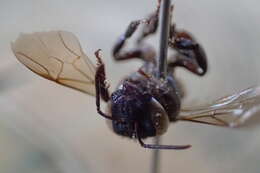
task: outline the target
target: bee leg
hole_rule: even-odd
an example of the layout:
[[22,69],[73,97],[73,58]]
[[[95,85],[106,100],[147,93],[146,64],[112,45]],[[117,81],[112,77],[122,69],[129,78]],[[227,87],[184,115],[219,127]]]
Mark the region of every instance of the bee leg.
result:
[[138,20],[130,23],[125,33],[122,35],[120,37],[113,49],[112,52],[113,56],[116,61],[126,60],[130,59],[137,58],[141,59],[145,61],[155,61],[154,56],[155,58],[155,51],[152,47],[148,46],[139,46],[130,50],[124,51],[122,50],[127,40],[128,39],[129,39],[136,30],[141,23],[146,23],[147,25],[148,20]]
[[179,32],[175,31],[175,27],[173,25],[170,32],[172,37],[171,39],[170,37],[169,43],[169,47],[177,51],[177,54],[171,57],[170,57],[168,65],[171,69],[177,66],[181,66],[184,67],[190,71],[200,76],[203,76],[207,71],[207,57],[204,50],[192,37],[188,32],[184,31]]
[[174,55],[169,58],[168,67],[168,71],[174,71],[175,67],[179,67],[179,66],[183,67],[197,75],[202,76],[206,73],[206,70],[202,68],[201,67],[198,63],[193,56],[188,56],[188,57],[181,54],[177,54],[175,55]]
[[[177,53],[169,58],[168,63],[168,71],[174,71],[175,66],[180,66],[184,67],[190,71],[200,76],[203,76],[207,71],[207,57],[203,48],[197,42],[192,36],[191,34],[186,31],[177,31],[176,29],[176,25],[172,22],[170,26],[169,37],[169,47],[175,50]],[[174,7],[175,6],[171,6],[170,13],[170,18],[172,18],[172,14]]]
[[[141,36],[138,38],[137,42],[140,43],[141,43],[143,39],[152,34],[156,33],[157,29],[158,29],[159,17],[160,8],[161,4],[161,0],[158,0],[157,3],[157,7],[154,13],[151,14],[148,18],[149,23],[148,24],[144,26]],[[171,5],[169,14],[170,16],[170,20],[171,20],[173,15],[174,5]],[[170,24],[173,29],[175,26],[175,24]],[[170,36],[172,35],[170,32]]]
[[145,22],[147,21],[138,20],[136,21],[132,21],[127,28],[126,32],[122,35],[120,37],[116,43],[112,51],[113,55],[115,60],[122,60],[134,58],[139,57],[141,56],[142,52],[140,48],[137,48],[126,52],[122,52],[122,49],[125,44],[126,40],[131,37],[141,23]]
[[145,148],[152,149],[161,149],[176,150],[182,150],[187,149],[191,147],[191,145],[163,145],[149,144],[145,144],[142,140],[139,134],[138,124],[136,122],[135,125],[136,136],[141,146]]
[[97,59],[97,66],[95,78],[96,96],[96,100],[97,112],[102,116],[105,118],[112,120],[113,120],[111,116],[107,115],[103,112],[101,111],[100,106],[100,98],[101,98],[106,102],[108,102],[110,98],[108,89],[109,87],[109,86],[106,82],[105,68],[104,63],[103,63],[100,55],[99,54],[100,50],[101,51],[100,49],[95,52],[95,55]]
[[158,0],[157,4],[157,8],[156,9],[154,13],[153,11],[153,13],[149,15],[147,20],[149,21],[147,25],[144,25],[143,30],[142,28],[142,32],[141,34],[137,40],[137,43],[140,44],[143,40],[144,39],[148,36],[153,34],[156,33],[156,32],[158,28],[159,17],[159,13],[161,2],[161,0]]
[[[134,58],[138,58],[143,60],[147,62],[155,62],[156,50],[155,52],[154,48],[148,45],[141,44],[142,40],[146,37],[156,32],[158,27],[159,13],[160,5],[162,0],[158,0],[157,7],[157,8],[154,13],[151,14],[148,18],[143,20],[139,20],[131,22],[126,31],[119,39],[115,45],[112,52],[114,59],[118,61],[123,60],[131,59]],[[141,36],[137,39],[137,43],[138,47],[130,50],[124,51],[122,51],[123,46],[124,47],[126,40],[130,38],[137,29],[138,27],[141,23],[145,23]]]
[[172,22],[173,15],[174,5],[171,5],[170,12],[170,24],[169,33],[169,37],[170,39],[173,38],[175,30],[176,24]]

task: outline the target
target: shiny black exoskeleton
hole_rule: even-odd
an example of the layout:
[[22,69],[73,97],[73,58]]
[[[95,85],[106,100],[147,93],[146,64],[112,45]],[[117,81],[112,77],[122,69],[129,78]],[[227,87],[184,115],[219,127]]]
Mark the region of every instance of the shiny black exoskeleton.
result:
[[[194,73],[200,76],[204,75],[207,70],[207,60],[204,50],[188,32],[176,30],[175,25],[171,23],[169,38],[169,47],[175,51],[174,55],[168,57],[167,74],[166,79],[160,79],[156,78],[156,51],[150,46],[143,43],[143,39],[156,32],[158,25],[158,21],[159,5],[155,12],[150,15],[148,19],[135,21],[131,22],[126,31],[120,38],[113,49],[113,58],[118,61],[136,58],[143,60],[144,64],[138,71],[125,78],[119,85],[116,91],[109,95],[105,74],[105,68],[98,51],[95,53],[98,61],[98,67],[96,73],[96,103],[98,113],[111,121],[114,132],[122,136],[133,138],[137,138],[142,146],[146,148],[159,149],[185,149],[190,147],[190,145],[183,145],[179,146],[169,145],[159,145],[143,144],[142,138],[151,137],[165,133],[168,127],[169,122],[175,122],[180,110],[181,103],[181,99],[183,92],[180,84],[173,75],[175,67],[181,66]],[[131,37],[141,23],[144,24],[142,33],[138,40],[136,48],[124,51],[123,48],[127,39]],[[106,114],[100,110],[100,98],[109,103]]]
[[167,130],[169,120],[174,121],[176,115],[177,115],[180,108],[180,97],[173,82],[173,77],[168,77],[167,81],[161,81],[153,77],[149,77],[141,73],[145,73],[145,71],[139,72],[133,74],[124,80],[117,90],[112,94],[110,104],[113,117],[123,121],[112,121],[114,131],[119,134],[125,136],[131,137],[136,135],[135,122],[137,122],[139,131],[138,135],[143,138],[159,135],[163,133]]

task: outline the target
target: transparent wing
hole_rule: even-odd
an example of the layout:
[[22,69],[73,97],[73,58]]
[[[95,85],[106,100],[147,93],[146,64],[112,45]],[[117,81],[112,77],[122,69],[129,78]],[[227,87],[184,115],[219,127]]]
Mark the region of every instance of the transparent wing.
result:
[[95,95],[94,77],[95,75],[95,67],[90,60],[82,50],[81,46],[78,40],[75,35],[70,32],[64,31],[50,31],[48,32],[38,32],[30,34],[21,34],[15,42],[11,44],[13,51],[18,60],[22,63],[32,71],[41,76],[45,78],[53,81],[65,86],[84,92],[91,95]]
[[249,88],[242,91],[215,101],[213,104],[201,107],[194,108],[188,109],[183,109],[180,113],[178,120],[195,122],[200,123],[215,125],[219,126],[236,127],[243,124],[247,120],[254,115],[260,116],[260,87],[252,87],[254,88]]

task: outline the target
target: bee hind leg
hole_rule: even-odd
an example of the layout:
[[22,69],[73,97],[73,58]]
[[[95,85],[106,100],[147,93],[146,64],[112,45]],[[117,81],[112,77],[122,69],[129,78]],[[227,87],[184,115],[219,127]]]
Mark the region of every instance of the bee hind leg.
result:
[[100,106],[100,98],[106,102],[108,102],[110,98],[109,92],[108,90],[109,86],[106,81],[105,68],[105,66],[103,62],[99,53],[101,51],[100,49],[95,52],[95,55],[97,59],[97,66],[95,78],[96,96],[96,102],[97,112],[102,116],[105,118],[112,120],[113,120],[113,118],[105,113],[101,111]]

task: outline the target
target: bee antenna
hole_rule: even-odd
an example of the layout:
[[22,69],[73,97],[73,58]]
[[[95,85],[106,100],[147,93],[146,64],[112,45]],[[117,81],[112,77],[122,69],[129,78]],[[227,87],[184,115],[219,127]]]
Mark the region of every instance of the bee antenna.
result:
[[149,144],[145,144],[142,140],[139,134],[139,132],[138,123],[135,123],[135,128],[136,136],[140,144],[143,148],[154,149],[160,149],[175,150],[182,150],[187,149],[191,147],[191,145],[163,145]]

